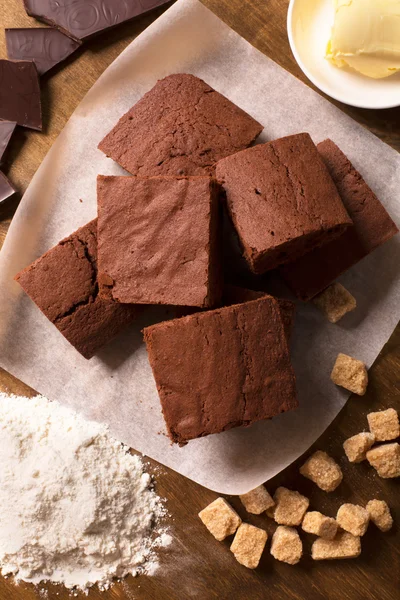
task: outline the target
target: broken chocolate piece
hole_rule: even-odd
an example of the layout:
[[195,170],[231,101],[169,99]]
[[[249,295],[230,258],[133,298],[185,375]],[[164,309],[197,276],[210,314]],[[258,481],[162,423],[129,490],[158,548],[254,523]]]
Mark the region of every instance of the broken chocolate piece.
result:
[[63,2],[57,2],[53,0],[24,0],[24,4],[27,14],[43,22],[58,28],[78,40],[86,40],[99,33],[165,4],[171,0],[123,0],[63,0]]
[[39,75],[42,75],[72,54],[81,44],[77,41],[70,38],[54,28],[18,28],[14,29],[6,29],[5,32],[8,58],[14,60],[34,60]]
[[16,121],[0,121],[0,163],[16,126]]
[[33,61],[13,61],[4,59],[0,59],[0,120],[5,120],[14,121],[19,125],[38,130],[42,130],[42,123],[39,79],[37,70]]
[[0,203],[4,201],[13,195],[16,191],[16,190],[6,176],[0,171]]

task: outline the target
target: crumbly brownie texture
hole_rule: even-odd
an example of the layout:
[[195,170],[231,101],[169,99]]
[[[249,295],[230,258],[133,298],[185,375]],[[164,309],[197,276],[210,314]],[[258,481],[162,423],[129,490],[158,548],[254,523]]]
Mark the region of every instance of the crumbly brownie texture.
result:
[[130,177],[98,176],[98,240],[100,293],[102,297],[109,295],[116,301],[121,303],[162,304],[207,307],[217,302],[220,296],[220,274],[218,244],[218,232],[219,210],[216,183],[208,177]]
[[297,407],[294,373],[290,361],[286,338],[277,303],[274,299],[266,297],[242,304],[192,315],[146,328],[144,334],[150,361],[157,386],[168,431],[172,441],[183,445],[189,440],[240,426],[247,426],[258,420],[267,419]]
[[222,158],[248,147],[262,131],[263,127],[250,116],[199,78],[189,74],[173,74],[161,80],[138,102],[123,116],[112,130],[99,144],[99,149],[117,162],[134,175],[203,175],[212,173],[216,162]]
[[[226,284],[223,289],[222,296],[222,302],[223,306],[229,306],[257,299],[263,297],[273,297],[265,292],[257,291]],[[274,298],[278,303],[284,328],[286,333],[287,339],[290,340],[293,327],[295,311],[295,304],[289,300],[275,297]]]
[[295,259],[315,247],[334,239],[344,232],[352,223],[344,207],[337,190],[309,134],[301,133],[256,146],[219,161],[216,171],[217,177],[222,183],[226,193],[227,207],[243,248],[245,258],[254,273],[259,274]]
[[354,227],[349,229],[338,239],[313,251],[282,269],[283,278],[300,299],[309,300],[325,288],[343,273],[397,233],[398,229],[379,200],[349,160],[333,141],[328,139],[316,146],[337,187],[345,207],[354,223]]
[[137,313],[138,308],[128,305],[121,305],[100,299],[98,294],[97,275],[97,220],[94,220],[60,242],[15,277],[25,291],[45,315],[74,347],[86,358],[91,358],[97,350],[112,338],[126,325],[131,322]]

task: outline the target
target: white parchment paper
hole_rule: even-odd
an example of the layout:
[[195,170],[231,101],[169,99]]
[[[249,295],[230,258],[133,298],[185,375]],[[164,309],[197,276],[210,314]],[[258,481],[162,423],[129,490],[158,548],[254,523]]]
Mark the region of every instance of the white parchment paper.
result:
[[0,365],[46,396],[71,406],[91,418],[108,423],[114,435],[132,447],[211,489],[230,494],[242,493],[269,479],[303,453],[331,422],[346,401],[347,395],[330,382],[329,376],[336,354],[340,351],[353,355],[371,365],[400,318],[400,246],[398,236],[347,273],[341,280],[357,298],[359,308],[337,325],[331,325],[312,306],[299,308],[293,339],[293,359],[298,381],[300,409],[270,421],[193,441],[183,448],[172,447],[166,436],[157,392],[139,331],[150,319],[135,324],[88,362],[79,355],[21,291],[12,276],[45,251],[96,215],[96,177],[98,173],[117,174],[123,171],[97,149],[97,144],[121,115],[162,77],[175,72],[189,72],[203,78],[265,125],[264,140],[307,130],[317,142],[329,136],[335,140],[360,170],[399,224],[400,155],[383,143],[247,43],[196,0],[179,0],[122,53],[100,78],[78,107],[34,177],[13,220],[0,256]]

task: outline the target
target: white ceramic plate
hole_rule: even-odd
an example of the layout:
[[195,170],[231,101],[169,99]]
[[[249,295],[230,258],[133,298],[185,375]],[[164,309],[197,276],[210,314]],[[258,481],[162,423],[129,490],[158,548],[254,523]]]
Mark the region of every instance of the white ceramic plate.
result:
[[375,80],[362,75],[350,69],[336,67],[324,58],[326,45],[329,38],[334,15],[333,0],[290,0],[287,23],[288,35],[291,48],[297,62],[302,70],[315,86],[328,95],[335,99],[350,105],[363,108],[381,109],[400,106],[400,72],[385,79]]

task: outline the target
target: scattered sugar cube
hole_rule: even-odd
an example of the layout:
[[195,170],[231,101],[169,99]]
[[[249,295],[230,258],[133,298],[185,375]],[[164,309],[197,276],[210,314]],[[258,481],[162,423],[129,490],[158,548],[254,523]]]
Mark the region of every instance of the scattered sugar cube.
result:
[[400,476],[400,445],[397,443],[390,443],[392,444],[381,445],[371,449],[366,454],[368,462],[376,469],[379,476],[383,478],[395,478]]
[[334,540],[330,540],[319,538],[313,543],[311,552],[313,560],[341,559],[354,558],[360,555],[361,551],[361,544],[360,537],[354,536],[350,533],[344,531],[338,533]]
[[368,432],[362,432],[349,438],[343,443],[343,447],[346,455],[349,461],[353,463],[357,463],[361,462],[366,459],[366,452],[371,448],[375,441],[375,434]]
[[301,540],[297,530],[292,527],[284,526],[278,526],[272,537],[271,548],[271,553],[275,559],[293,565],[298,563],[302,556],[303,549]]
[[264,530],[246,523],[242,523],[239,527],[236,533],[230,548],[238,562],[248,568],[253,569],[257,568],[268,537],[267,532]]
[[198,516],[213,536],[219,541],[223,541],[226,537],[235,533],[241,523],[241,519],[234,509],[229,504],[225,499],[219,497],[200,512]]
[[400,427],[398,414],[396,410],[390,407],[389,409],[381,411],[369,413],[367,417],[369,425],[370,431],[375,435],[376,441],[386,441],[393,440],[400,436]]
[[256,488],[252,490],[245,494],[239,495],[240,499],[248,513],[259,514],[274,506],[274,501],[264,486],[261,485]]
[[305,514],[302,524],[302,528],[305,532],[313,534],[326,539],[332,539],[337,535],[338,525],[335,519],[328,517],[317,511],[310,511]]
[[385,501],[374,499],[367,503],[366,508],[369,514],[371,520],[382,532],[386,532],[392,528],[393,521],[388,504]]
[[366,391],[368,382],[368,374],[365,364],[358,360],[339,352],[331,374],[331,380],[336,384],[358,395],[364,395]]
[[339,283],[333,283],[322,292],[313,298],[313,302],[326,316],[331,323],[336,323],[346,314],[356,308],[356,300],[348,290],[344,286]]
[[368,528],[369,520],[369,514],[366,509],[359,505],[344,503],[338,510],[336,518],[338,524],[341,528],[355,536],[363,536]]
[[309,499],[299,493],[299,492],[290,490],[284,487],[278,487],[274,495],[274,500],[276,504],[274,514],[274,518],[277,523],[281,525],[294,526],[300,525],[309,505]]
[[321,489],[328,492],[335,490],[341,482],[343,478],[342,472],[338,464],[326,452],[320,451],[316,451],[304,464],[300,469],[301,474],[312,481]]

